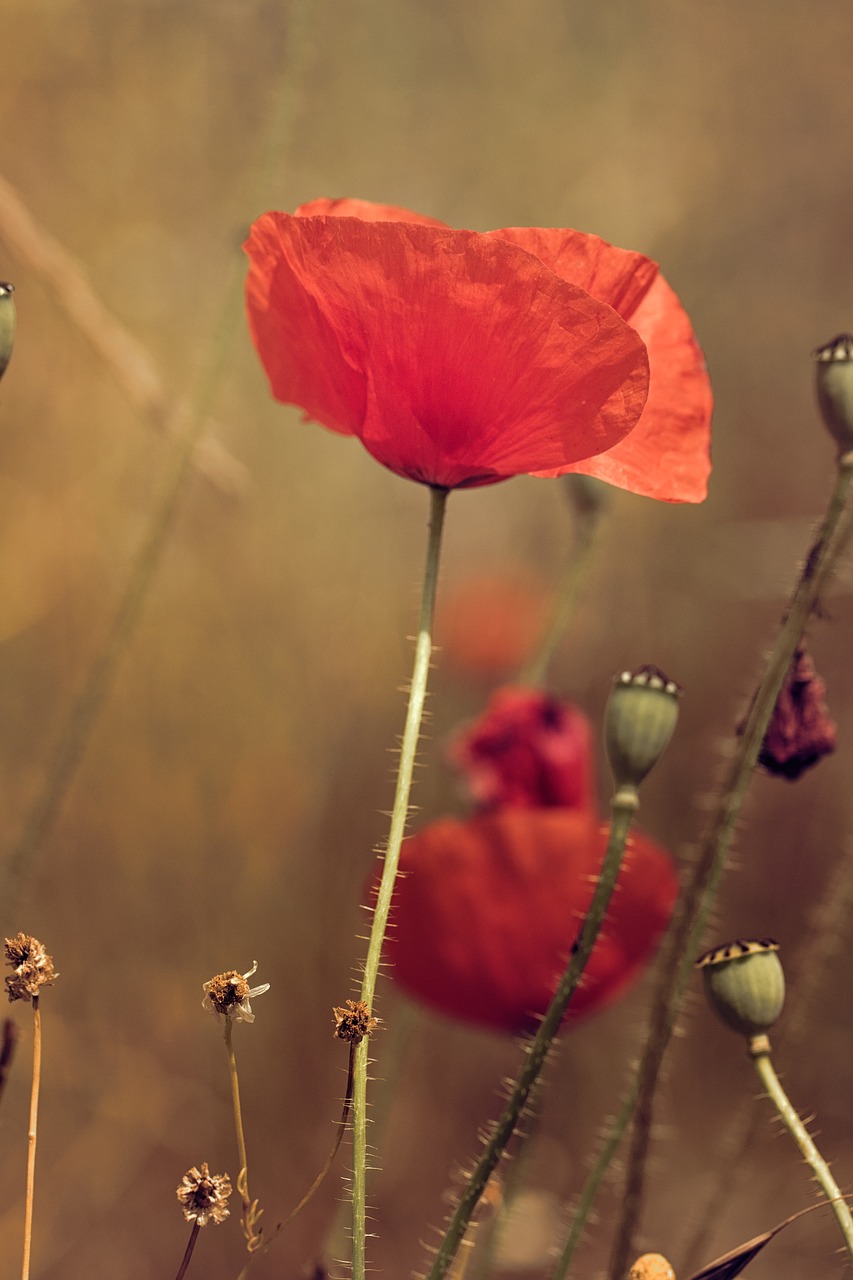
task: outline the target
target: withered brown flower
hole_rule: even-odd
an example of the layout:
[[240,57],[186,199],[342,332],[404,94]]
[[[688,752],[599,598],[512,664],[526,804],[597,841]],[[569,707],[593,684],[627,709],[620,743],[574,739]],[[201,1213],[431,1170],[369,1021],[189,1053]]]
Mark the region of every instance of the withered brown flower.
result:
[[58,975],[55,970],[52,957],[47,953],[43,944],[37,938],[20,932],[15,938],[5,938],[5,957],[14,972],[5,979],[8,997],[10,1002],[21,999],[29,1002],[39,995],[41,988],[52,983]]
[[345,1041],[358,1044],[366,1037],[370,1036],[376,1029],[378,1025],[378,1020],[371,1016],[369,1006],[362,1001],[346,1000],[346,1007],[337,1007],[333,1008],[335,1027],[334,1035]]
[[227,1174],[210,1174],[208,1163],[204,1162],[200,1168],[194,1166],[183,1176],[177,1190],[177,1197],[182,1206],[183,1215],[187,1221],[197,1223],[201,1228],[211,1221],[219,1225],[230,1213],[227,1202],[232,1190],[230,1180]]
[[817,674],[811,657],[803,643],[796,651],[778,699],[759,754],[759,762],[768,772],[794,781],[827,754],[836,749],[836,727],[829,714],[825,701],[825,683]]
[[269,990],[269,982],[251,989],[248,980],[258,970],[256,961],[247,973],[241,974],[236,971],[228,971],[217,975],[203,985],[204,996],[202,1007],[217,1017],[224,1016],[235,1021],[253,1022],[255,1016],[251,1008],[250,1000]]

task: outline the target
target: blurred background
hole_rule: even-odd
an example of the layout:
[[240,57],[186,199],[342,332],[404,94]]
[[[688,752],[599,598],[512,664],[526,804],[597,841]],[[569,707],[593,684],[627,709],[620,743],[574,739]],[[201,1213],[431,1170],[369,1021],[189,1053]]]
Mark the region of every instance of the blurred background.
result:
[[[0,277],[14,281],[20,330],[0,396],[0,927],[41,937],[63,976],[44,999],[45,1053],[32,1274],[48,1280],[120,1274],[130,1280],[175,1272],[187,1237],[173,1188],[193,1163],[237,1174],[221,1028],[200,1009],[203,981],[259,961],[257,1023],[236,1029],[253,1190],[273,1222],[299,1198],[329,1150],[343,1090],[347,1051],[331,1034],[331,1008],[350,996],[363,949],[362,886],[385,830],[421,568],[428,495],[270,398],[242,320],[240,242],[258,212],[343,194],[403,205],[463,227],[573,226],[657,258],[688,309],[706,353],[716,394],[713,490],[702,508],[676,508],[616,492],[585,591],[552,673],[554,686],[598,720],[615,670],[653,661],[686,686],[678,738],[645,790],[642,824],[680,860],[700,832],[722,756],[831,483],[834,451],[813,410],[811,350],[851,324],[851,10],[778,0],[585,4],[563,0],[0,0]],[[850,579],[842,573],[810,640],[839,730],[839,751],[796,784],[757,777],[709,944],[738,934],[776,936],[792,966],[821,930],[829,960],[791,984],[798,1047],[779,1061],[795,1102],[815,1119],[841,1184],[853,1188],[851,946],[839,869],[851,857],[853,740]],[[813,1200],[808,1173],[762,1103],[742,1046],[697,1003],[669,1061],[642,1240],[680,1263],[705,1224],[697,1267]],[[451,499],[429,727],[418,790],[419,822],[460,807],[441,744],[514,669],[517,653],[480,650],[484,619],[534,638],[571,548],[572,524],[558,483],[524,478]],[[399,1278],[422,1268],[456,1171],[478,1151],[477,1129],[498,1111],[501,1078],[516,1069],[517,1044],[423,1015],[414,1024],[373,1187],[376,1270]],[[543,1275],[602,1122],[616,1107],[641,1038],[649,984],[565,1036],[528,1166],[529,1218],[509,1234],[505,1270],[521,1280]],[[14,1006],[22,1042],[0,1113],[0,1256],[15,1275],[21,1239],[31,1036],[30,1009]],[[752,1264],[751,1276],[834,1278],[844,1268],[830,1215],[811,1214]],[[334,1176],[252,1275],[297,1278],[310,1273],[338,1210],[346,1150]],[[194,1274],[232,1278],[242,1266],[238,1215],[199,1241]],[[578,1257],[578,1275],[604,1270],[620,1185],[613,1183]],[[726,1135],[755,1104],[764,1119],[738,1163],[725,1162]],[[392,1027],[400,1007],[386,981],[379,1011]]]

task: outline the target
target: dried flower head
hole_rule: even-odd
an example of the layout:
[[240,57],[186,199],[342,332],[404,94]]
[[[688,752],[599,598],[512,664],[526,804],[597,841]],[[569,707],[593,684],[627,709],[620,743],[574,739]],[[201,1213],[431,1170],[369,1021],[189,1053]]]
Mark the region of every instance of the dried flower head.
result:
[[236,971],[228,971],[220,974],[203,984],[204,996],[202,1008],[218,1017],[224,1016],[235,1021],[253,1022],[255,1016],[251,1009],[250,1000],[266,992],[271,984],[267,983],[251,989],[248,980],[258,970],[256,960],[247,973],[241,974]]
[[13,973],[5,978],[7,991],[10,1002],[20,999],[30,1001],[39,995],[41,987],[51,984],[58,975],[55,970],[53,960],[39,940],[21,932],[14,939],[5,938],[5,950],[6,962],[11,966]]
[[333,1008],[335,1027],[334,1035],[342,1040],[358,1045],[366,1037],[370,1036],[376,1029],[379,1021],[371,1015],[369,1006],[363,1001],[346,1000],[346,1008],[338,1007]]
[[200,1169],[194,1166],[182,1178],[177,1190],[177,1197],[182,1206],[183,1215],[187,1221],[197,1223],[201,1228],[211,1220],[217,1224],[223,1222],[230,1212],[227,1203],[232,1191],[231,1183],[227,1174],[210,1174],[208,1163],[204,1162]]
[[761,748],[759,762],[768,772],[794,781],[824,756],[836,749],[836,727],[829,714],[825,701],[825,684],[816,671],[811,657],[803,644],[796,651],[777,702]]

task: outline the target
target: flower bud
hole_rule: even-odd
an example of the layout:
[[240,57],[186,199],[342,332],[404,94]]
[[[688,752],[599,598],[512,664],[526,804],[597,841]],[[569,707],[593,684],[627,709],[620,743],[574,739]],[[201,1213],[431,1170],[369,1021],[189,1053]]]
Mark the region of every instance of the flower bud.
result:
[[655,666],[644,666],[633,672],[623,671],[615,679],[605,713],[605,744],[610,765],[617,787],[636,788],[662,755],[674,731],[678,716],[678,704],[681,688]]
[[819,406],[825,425],[838,444],[840,455],[853,450],[853,334],[840,334],[813,352],[816,363],[816,389]]
[[783,1008],[785,992],[784,973],[778,955],[779,946],[774,940],[766,939],[738,940],[703,953],[696,961],[696,967],[702,969],[706,994],[711,1007],[725,1023],[748,1038],[763,1034],[776,1022]]

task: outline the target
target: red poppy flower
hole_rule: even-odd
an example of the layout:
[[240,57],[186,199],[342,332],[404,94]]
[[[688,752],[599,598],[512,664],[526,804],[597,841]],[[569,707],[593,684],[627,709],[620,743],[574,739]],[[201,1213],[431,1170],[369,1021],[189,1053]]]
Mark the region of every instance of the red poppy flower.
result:
[[[607,840],[589,810],[505,808],[464,821],[444,818],[404,841],[393,912],[394,927],[386,937],[385,954],[397,982],[410,995],[438,1012],[487,1028],[514,1033],[532,1029],[547,1008],[591,898]],[[639,833],[631,838],[604,926],[567,1014],[568,1021],[597,1010],[620,994],[652,956],[671,915],[678,887],[670,857]]]
[[576,469],[638,492],[672,500],[698,501],[704,496],[708,467],[710,393],[701,354],[681,306],[650,260],[579,232],[512,229],[486,234],[455,230],[405,210],[361,201],[317,200],[291,214],[267,212],[254,224],[246,248],[251,262],[246,293],[251,333],[277,399],[301,406],[309,417],[342,434],[355,435],[379,461],[402,476],[444,488],[485,484],[523,473],[553,476]]
[[590,809],[594,807],[590,723],[581,711],[571,704],[552,695],[530,688],[503,687],[494,693],[481,717],[452,740],[448,752],[449,760],[461,770],[474,800],[485,809],[507,805],[530,808],[562,807]]

